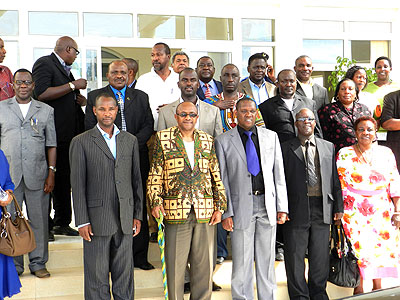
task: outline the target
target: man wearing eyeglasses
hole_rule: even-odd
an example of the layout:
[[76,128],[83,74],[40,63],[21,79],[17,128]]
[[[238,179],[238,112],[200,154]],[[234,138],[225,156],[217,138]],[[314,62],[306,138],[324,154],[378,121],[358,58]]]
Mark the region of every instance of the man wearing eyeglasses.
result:
[[[79,53],[77,43],[71,38],[67,36],[63,36],[57,40],[54,52],[50,55],[39,58],[33,65],[33,78],[35,82],[34,94],[38,100],[46,103],[54,108],[54,114],[57,137],[57,172],[55,178],[56,183],[53,194],[53,207],[55,211],[54,224],[54,233],[59,234],[73,236],[77,236],[78,232],[70,227],[72,214],[71,203],[70,167],[68,155],[70,142],[74,136],[84,131],[84,114],[80,106],[86,105],[86,99],[79,91],[87,88],[87,81],[82,78],[76,80],[71,72],[71,67]],[[55,239],[51,232],[52,239]]]
[[[282,144],[282,148],[289,207],[289,220],[282,226],[283,230],[285,258],[285,265],[289,295],[291,299],[329,299],[326,291],[326,287],[329,271],[329,246],[330,224],[334,221],[339,221],[343,215],[343,201],[340,183],[336,166],[335,151],[333,144],[320,138],[315,137],[314,132],[316,121],[314,113],[309,109],[303,108],[295,116],[295,125],[298,131],[298,136]],[[308,284],[305,278],[305,257],[308,248]]]
[[159,218],[160,214],[164,214],[165,234],[165,253],[168,285],[169,299],[184,299],[184,276],[187,263],[191,265],[190,273],[191,283],[191,299],[211,299],[215,239],[213,226],[221,221],[221,216],[226,208],[226,199],[224,187],[221,181],[220,173],[212,136],[194,127],[199,117],[196,106],[190,102],[183,102],[177,106],[175,115],[177,126],[159,131],[156,135],[156,141],[152,164],[147,183],[147,193],[153,217]]
[[[29,219],[31,223],[37,246],[29,255],[29,268],[31,273],[40,278],[49,277],[50,273],[46,270],[46,264],[48,260],[48,208],[49,204],[47,194],[52,192],[55,183],[56,161],[56,134],[54,120],[54,109],[45,103],[32,99],[31,95],[35,85],[33,81],[31,72],[25,69],[19,69],[14,75],[14,80],[13,84],[15,96],[0,103],[0,145],[8,160],[13,183],[16,187],[14,192],[17,200],[21,207],[23,202],[25,202]],[[24,271],[24,264],[23,255],[14,259],[17,271],[20,276]],[[16,218],[14,205],[10,203],[9,210]]]

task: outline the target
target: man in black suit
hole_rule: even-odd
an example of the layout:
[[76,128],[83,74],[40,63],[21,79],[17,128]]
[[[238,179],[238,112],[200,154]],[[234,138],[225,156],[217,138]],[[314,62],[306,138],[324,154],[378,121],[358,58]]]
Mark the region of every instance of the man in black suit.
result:
[[[119,109],[115,122],[116,125],[120,130],[127,131],[137,137],[139,145],[140,167],[142,182],[144,191],[150,167],[148,155],[148,149],[146,143],[153,132],[154,122],[149,103],[147,94],[138,89],[127,88],[126,83],[127,83],[128,67],[122,60],[115,60],[109,66],[107,76],[109,83],[106,87],[92,91],[88,95],[88,102],[86,107],[85,122],[86,131],[92,128],[98,123],[93,112],[93,107],[97,96],[102,93],[109,93],[118,101]],[[143,209],[143,215],[142,228],[140,234],[133,240],[134,262],[135,266],[145,270],[149,270],[155,268],[148,262],[147,258],[149,239],[149,234],[146,209]],[[143,207],[146,207],[145,198],[143,194]]]
[[[284,69],[278,73],[278,95],[273,97],[259,105],[259,109],[262,115],[266,128],[275,131],[278,135],[280,142],[282,143],[292,138],[296,137],[296,131],[294,123],[296,113],[300,111],[303,108],[308,108],[313,111],[316,116],[316,105],[312,100],[296,95],[296,79],[295,74],[292,70]],[[318,120],[317,119],[316,132],[317,136],[322,137],[322,135]]]
[[50,55],[39,58],[34,64],[33,69],[33,79],[35,83],[34,95],[37,99],[44,102],[54,108],[54,114],[57,139],[57,171],[55,175],[55,185],[53,193],[53,207],[55,211],[54,224],[54,233],[64,235],[77,236],[78,232],[69,226],[72,216],[71,201],[70,168],[68,156],[70,142],[72,138],[84,130],[84,114],[80,106],[86,105],[86,98],[80,94],[80,90],[86,89],[87,81],[82,78],[75,80],[70,68],[79,53],[77,44],[71,37],[63,36],[57,40],[54,52]]
[[313,67],[311,58],[306,55],[301,55],[296,60],[294,69],[296,73],[297,82],[296,93],[301,96],[306,97],[315,101],[317,111],[321,108],[330,103],[328,95],[327,89],[313,82],[311,76],[313,71]]
[[[282,144],[282,148],[289,205],[289,220],[283,226],[283,231],[285,255],[285,265],[289,295],[291,299],[314,299],[329,300],[326,291],[326,287],[329,271],[329,237],[332,220],[340,220],[343,215],[343,201],[340,183],[336,166],[335,151],[333,144],[329,142],[314,136],[314,130],[316,122],[313,112],[307,108],[303,108],[296,115],[295,125],[298,130],[298,136]],[[307,248],[309,269],[308,276],[308,286],[305,279],[305,266],[304,261]]]
[[197,91],[197,96],[202,100],[218,94],[223,91],[221,82],[213,79],[215,71],[214,63],[210,56],[202,56],[197,62],[196,72],[198,76],[200,85]]

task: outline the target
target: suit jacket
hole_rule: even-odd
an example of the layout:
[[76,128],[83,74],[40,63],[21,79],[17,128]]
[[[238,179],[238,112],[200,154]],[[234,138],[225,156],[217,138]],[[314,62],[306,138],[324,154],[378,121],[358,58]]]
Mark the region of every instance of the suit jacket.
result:
[[[286,183],[289,203],[289,214],[290,224],[297,225],[303,225],[308,224],[310,215],[308,197],[306,166],[303,152],[301,148],[300,140],[297,137],[282,144],[282,153],[284,162]],[[318,153],[320,165],[321,181],[323,208],[323,222],[329,225],[332,221],[333,213],[339,212],[343,212],[343,200],[341,187],[336,166],[336,158],[334,146],[333,144],[320,138],[316,138],[316,146]]]
[[[249,78],[246,78],[246,79],[239,83],[239,86],[238,91],[247,95],[253,99],[255,99],[254,98],[251,87],[249,82]],[[271,98],[276,95],[276,94],[277,89],[275,85],[267,81],[265,81],[265,83],[269,98]]]
[[[46,102],[49,105],[54,108],[55,126],[57,134],[57,144],[68,144],[74,136],[84,131],[84,114],[80,105],[76,103],[76,94],[80,93],[78,89],[74,92],[72,91],[62,97]],[[55,87],[60,86],[75,80],[71,72],[69,76],[54,53],[50,55],[41,57],[34,63],[32,71],[33,77],[35,84],[34,94],[36,99],[50,87]]]
[[113,156],[99,129],[95,127],[72,139],[69,155],[71,168],[71,182],[76,225],[90,223],[94,234],[99,236],[112,235],[121,227],[124,234],[133,234],[133,218],[142,220],[143,210],[142,200],[143,194],[139,165],[139,154],[137,138],[129,133],[122,131],[116,136],[116,160]]
[[[139,90],[127,87],[125,95],[124,111],[127,131],[137,137],[139,145],[139,150],[142,152],[147,151],[147,147],[146,143],[152,134],[153,132],[154,122],[147,94]],[[102,93],[107,93],[116,98],[109,84],[105,87],[91,91],[88,95],[85,118],[85,129],[87,130],[93,128],[97,123],[97,119],[93,112],[93,107],[95,104],[95,100],[98,95]],[[122,125],[120,109],[119,109],[115,122],[115,123],[120,130]]]
[[278,135],[279,139],[281,143],[295,137],[297,130],[294,125],[295,115],[303,108],[308,108],[314,112],[317,124],[315,128],[315,135],[322,138],[322,133],[318,119],[315,102],[307,98],[298,96],[295,93],[293,107],[290,111],[279,95],[273,97],[258,106],[264,120],[266,128],[275,131]]
[[[207,99],[206,98],[202,89],[201,86],[200,86],[197,91],[197,95],[200,99],[201,100]],[[214,79],[212,79],[215,83],[217,87],[218,92],[217,94],[221,93],[223,91],[222,84],[221,82]]]
[[[316,109],[317,111],[321,108],[330,103],[328,96],[328,92],[327,89],[319,85],[314,83],[312,87],[313,95],[313,99],[316,103]],[[299,82],[297,82],[296,93],[298,95],[303,97],[307,97],[301,86]]]
[[[228,201],[228,210],[223,214],[223,219],[233,217],[235,229],[245,229],[249,227],[252,215],[253,200],[251,175],[248,171],[247,166],[246,154],[237,127],[236,127],[215,138],[215,142],[216,152],[220,165],[222,180],[225,187]],[[256,127],[259,137],[259,141],[261,160],[261,167],[263,174],[265,190],[265,204],[270,224],[274,226],[276,223],[277,212],[288,212],[288,207],[287,196],[282,157],[279,140],[276,133],[264,128]]]
[[225,191],[221,181],[218,161],[215,152],[212,136],[200,130],[194,130],[194,168],[191,167],[179,129],[177,126],[176,126],[157,132],[156,137],[156,141],[152,164],[147,183],[147,194],[151,208],[158,206],[163,205],[166,214],[164,219],[169,223],[184,223],[189,215],[193,203],[193,205],[196,216],[197,222],[202,223],[208,223],[215,209],[223,212],[226,208],[226,200]]
[[35,190],[39,190],[43,189],[45,180],[48,174],[48,167],[46,159],[46,147],[56,147],[56,133],[54,119],[54,109],[45,103],[32,99],[27,115],[24,119],[15,97],[0,102],[0,145],[5,154],[10,165],[10,171],[12,180],[17,188],[23,176],[26,186],[30,189]]
[[[198,128],[214,137],[214,138],[223,132],[222,122],[221,120],[220,113],[220,109],[205,102],[198,100],[199,110],[199,118],[198,120],[199,124]],[[160,109],[159,114],[158,122],[157,131],[163,130],[177,125],[175,117],[176,107],[180,104],[180,99]]]

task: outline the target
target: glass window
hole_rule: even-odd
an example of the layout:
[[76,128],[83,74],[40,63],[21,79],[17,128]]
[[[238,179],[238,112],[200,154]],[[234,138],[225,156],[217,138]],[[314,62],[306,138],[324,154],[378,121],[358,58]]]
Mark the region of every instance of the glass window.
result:
[[190,17],[190,38],[198,40],[233,40],[233,20],[230,18],[219,18],[197,17]]
[[252,19],[242,19],[242,42],[273,42],[275,39],[274,35],[275,30],[274,25],[274,20]]
[[392,33],[392,23],[388,22],[353,22],[351,20],[348,24],[348,32],[353,33],[367,33],[365,32],[371,33],[384,34],[388,34]]
[[[34,62],[38,59],[43,56],[50,55],[53,51],[53,49],[51,48],[34,48],[33,51],[33,60]],[[83,54],[81,54],[79,55],[78,55],[74,63],[73,63],[71,71],[75,78],[77,79],[82,77],[81,72],[81,56]]]
[[63,35],[72,36],[78,36],[78,13],[68,12],[29,12],[29,34],[38,35],[50,35],[65,36]]
[[133,37],[133,32],[132,23],[133,19],[132,14],[120,14],[98,13],[84,13],[84,35],[87,36],[119,37]]
[[86,50],[86,69],[87,89],[87,93],[88,93],[92,90],[97,89],[97,51],[95,50]]
[[331,21],[309,20],[303,20],[303,31],[305,35],[310,34],[316,35],[317,34],[326,34],[339,33],[343,33],[344,31],[344,22],[342,21]]
[[[272,47],[256,46],[258,47],[250,46],[246,46],[242,47],[242,58],[241,73],[241,77],[242,79],[248,76],[247,65],[248,67],[248,60],[250,56],[256,53],[265,52],[269,57],[267,63],[273,66],[274,64],[274,48]],[[275,76],[277,76],[277,72],[275,72]],[[239,69],[241,68],[238,65]]]
[[314,63],[319,64],[336,64],[336,56],[343,56],[343,40],[312,40],[305,39],[303,42],[303,53],[311,57]]
[[354,59],[359,63],[373,63],[376,58],[380,56],[389,56],[390,48],[390,41],[364,41],[352,40],[350,42],[352,59]]
[[18,35],[19,33],[19,22],[18,11],[17,11],[0,10],[0,35],[7,35],[11,36]]
[[158,38],[181,39],[185,39],[185,20],[184,16],[178,16],[156,15],[150,15],[138,14],[138,34],[140,38]]

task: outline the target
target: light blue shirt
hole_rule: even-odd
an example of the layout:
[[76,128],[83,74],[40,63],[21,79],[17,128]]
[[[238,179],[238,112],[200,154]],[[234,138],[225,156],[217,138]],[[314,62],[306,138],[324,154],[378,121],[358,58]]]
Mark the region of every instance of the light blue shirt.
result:
[[120,131],[116,125],[114,124],[113,134],[111,138],[110,139],[109,134],[104,131],[100,128],[99,124],[97,122],[97,127],[101,133],[104,139],[112,154],[115,159],[116,157],[116,135],[120,133]]
[[[208,82],[212,97],[213,96],[217,94],[219,94],[218,89],[214,80],[213,79],[209,82]],[[207,89],[205,85],[205,83],[200,80],[199,81],[200,85],[203,91],[204,95],[206,94],[206,89]]]
[[266,84],[265,79],[261,86],[260,88],[249,79],[249,83],[251,87],[254,100],[256,101],[257,105],[259,105],[269,98],[269,96],[266,88]]
[[115,96],[115,97],[117,100],[117,102],[119,98],[117,94],[119,91],[122,95],[122,98],[124,102],[126,91],[126,87],[127,89],[126,84],[123,89],[119,90],[116,89],[110,85],[110,87],[112,90]]

